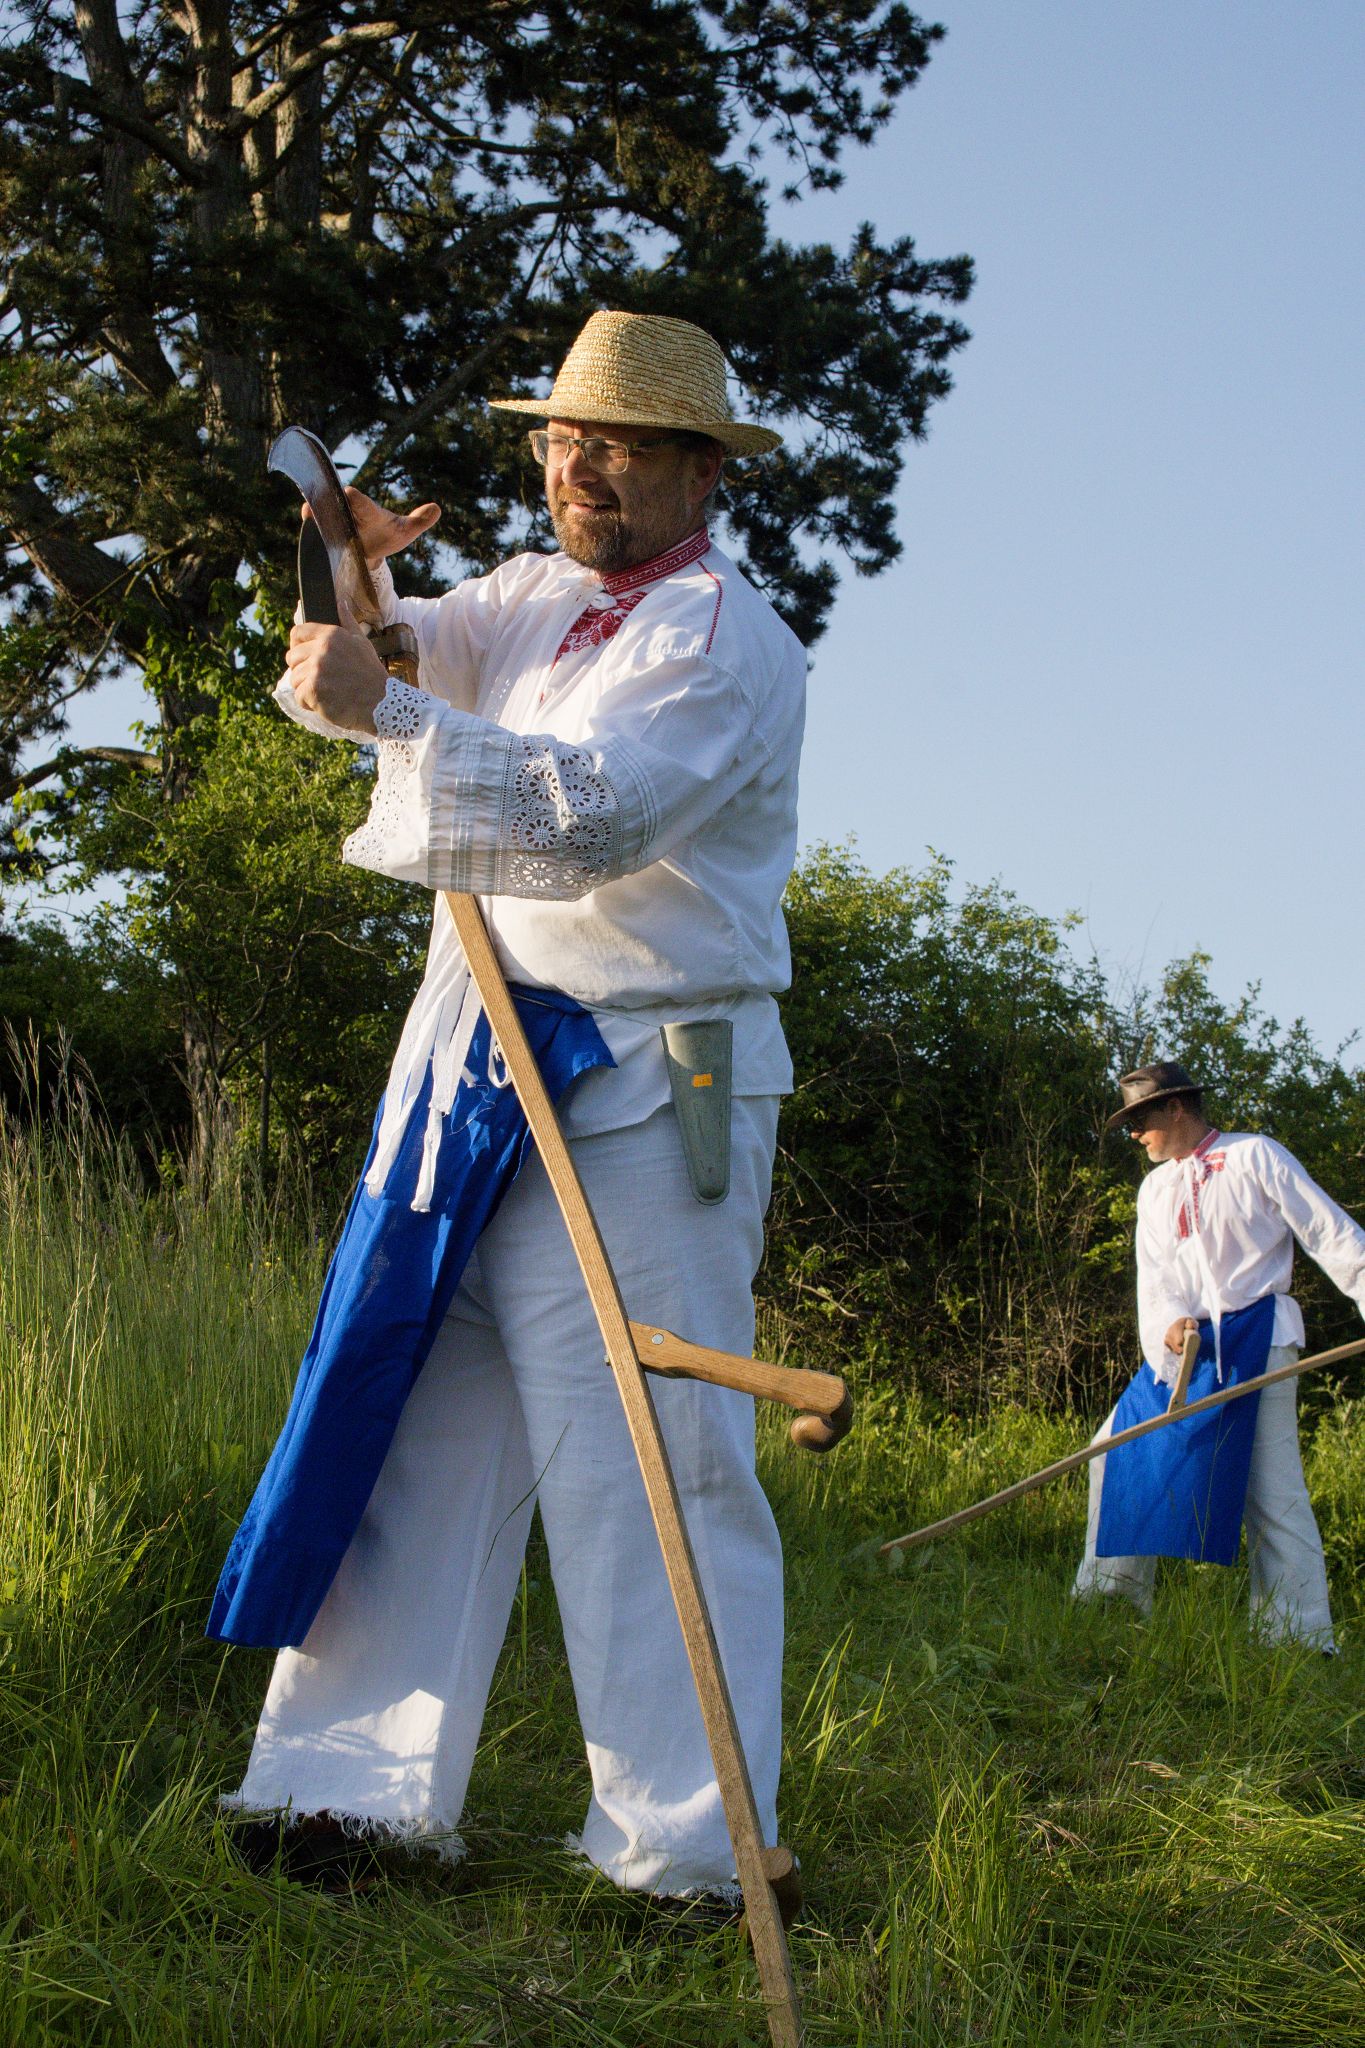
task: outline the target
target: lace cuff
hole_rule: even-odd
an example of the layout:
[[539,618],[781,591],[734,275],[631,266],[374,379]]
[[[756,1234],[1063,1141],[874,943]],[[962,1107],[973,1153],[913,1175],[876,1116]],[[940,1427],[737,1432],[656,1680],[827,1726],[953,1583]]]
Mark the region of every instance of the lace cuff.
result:
[[412,842],[422,837],[425,806],[418,741],[439,708],[438,699],[390,675],[384,696],[373,712],[378,759],[378,775],[366,822],[344,842],[343,857],[348,863],[403,877],[410,873]]
[[436,701],[430,694],[391,675],[388,679],[385,695],[373,712],[376,736],[382,741],[408,742],[420,731],[425,716]]
[[596,755],[546,735],[521,736],[444,704],[425,692],[392,678],[374,714],[379,773],[367,821],[345,842],[346,861],[435,889],[573,901],[638,864],[655,812],[633,787],[629,761],[622,763],[633,802],[629,822],[617,788]]
[[455,714],[434,773],[431,795],[431,834],[426,877],[428,887],[486,894],[573,900],[626,870],[633,836],[626,828],[618,790],[594,754],[546,735],[522,736]]
[[512,737],[503,794],[504,823],[501,894],[550,897],[585,894],[619,868],[621,821],[619,800],[609,778],[583,750],[540,736]]

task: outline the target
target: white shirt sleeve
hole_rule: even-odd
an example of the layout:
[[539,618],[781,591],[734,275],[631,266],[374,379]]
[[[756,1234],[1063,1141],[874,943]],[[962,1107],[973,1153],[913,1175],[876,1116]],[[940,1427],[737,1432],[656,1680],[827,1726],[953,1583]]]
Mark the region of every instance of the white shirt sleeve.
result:
[[1300,1244],[1340,1290],[1365,1314],[1365,1230],[1316,1183],[1293,1156],[1273,1139],[1262,1139],[1258,1147],[1257,1172],[1263,1191]]
[[1177,1355],[1165,1349],[1165,1335],[1173,1323],[1187,1316],[1199,1317],[1200,1303],[1191,1300],[1175,1262],[1173,1239],[1168,1218],[1160,1217],[1164,1191],[1149,1178],[1139,1188],[1136,1234],[1139,1334],[1144,1358],[1159,1378],[1174,1381],[1178,1368]]
[[467,712],[474,709],[482,663],[508,596],[524,585],[528,570],[534,573],[540,558],[522,556],[511,559],[486,576],[467,578],[436,598],[396,598],[388,562],[372,573],[382,618],[387,626],[398,621],[411,627],[417,637],[420,669],[424,686],[439,699]]
[[602,700],[600,721],[578,746],[545,734],[521,735],[393,680],[374,717],[379,737],[379,775],[369,819],[342,849],[347,861],[432,888],[497,895],[571,900],[663,857],[707,821],[770,757],[747,693],[737,678],[704,657],[678,655],[657,660],[611,687]]

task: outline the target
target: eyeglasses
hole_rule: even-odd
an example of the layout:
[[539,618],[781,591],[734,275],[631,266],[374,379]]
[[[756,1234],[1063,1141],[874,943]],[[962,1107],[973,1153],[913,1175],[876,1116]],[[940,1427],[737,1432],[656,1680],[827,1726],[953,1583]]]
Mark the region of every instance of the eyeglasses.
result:
[[617,474],[625,471],[632,455],[667,444],[677,437],[667,434],[651,439],[627,443],[598,436],[567,435],[535,430],[528,435],[532,451],[538,464],[562,466],[574,448],[579,450],[585,463],[598,474]]

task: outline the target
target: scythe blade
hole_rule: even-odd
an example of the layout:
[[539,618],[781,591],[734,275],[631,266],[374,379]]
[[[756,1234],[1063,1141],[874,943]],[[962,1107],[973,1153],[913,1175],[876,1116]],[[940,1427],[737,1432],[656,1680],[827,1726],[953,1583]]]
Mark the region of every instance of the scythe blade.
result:
[[313,516],[301,525],[298,552],[298,575],[303,616],[308,623],[340,624],[340,605],[344,603],[358,626],[368,635],[390,672],[415,685],[418,673],[417,642],[410,628],[400,624],[386,627],[349,502],[327,449],[313,433],[291,425],[274,441],[267,458],[268,470],[287,476],[299,490]]
[[286,476],[295,484],[313,515],[302,527],[299,546],[299,580],[305,618],[314,623],[339,624],[338,599],[343,600],[362,629],[373,631],[383,626],[380,608],[344,488],[324,444],[307,429],[291,425],[274,441],[267,458],[268,470]]

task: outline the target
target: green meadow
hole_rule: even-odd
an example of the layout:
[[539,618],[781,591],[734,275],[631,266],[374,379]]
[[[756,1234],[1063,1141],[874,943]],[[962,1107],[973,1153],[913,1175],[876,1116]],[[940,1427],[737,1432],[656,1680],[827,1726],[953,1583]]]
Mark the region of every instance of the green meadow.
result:
[[[0,1423],[0,2043],[200,2048],[375,2048],[764,2043],[767,2029],[738,1934],[686,1928],[582,1875],[558,1845],[580,1819],[588,1789],[547,1574],[535,1543],[488,1715],[457,1869],[394,1852],[370,1889],[334,1896],[245,1869],[217,1819],[216,1798],[240,1777],[269,1658],[207,1643],[201,1627],[222,1551],[281,1415],[326,1253],[326,1233],[228,1188],[147,1192],[130,1163],[85,1126],[35,1133],[3,1126]],[[1094,1419],[998,1406],[975,1422],[937,1414],[892,1388],[863,1388],[857,1433],[824,1463],[791,1451],[778,1418],[765,1423],[763,1467],[785,1535],[790,1580],[783,1835],[803,1857],[809,1901],[791,1939],[813,2044],[1317,2044],[1365,2041],[1365,1638],[1358,1570],[1365,1557],[1365,1406],[1316,1383],[1303,1390],[1309,1481],[1324,1530],[1344,1653],[1334,1661],[1248,1639],[1242,1573],[1170,1569],[1150,1625],[1111,1605],[1072,1606],[1066,1593],[1083,1525],[1083,1474],[886,1569],[874,1547],[1078,1446]]]

